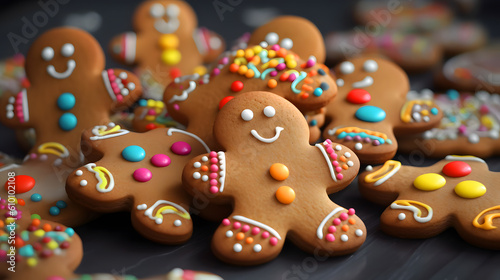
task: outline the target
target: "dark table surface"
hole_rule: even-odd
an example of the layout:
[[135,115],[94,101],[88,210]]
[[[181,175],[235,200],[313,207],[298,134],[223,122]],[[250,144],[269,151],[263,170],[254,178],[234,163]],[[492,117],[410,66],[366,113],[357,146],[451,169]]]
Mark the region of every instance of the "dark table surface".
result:
[[[345,207],[353,207],[366,225],[368,232],[367,240],[359,250],[351,255],[325,259],[302,252],[288,241],[278,258],[266,264],[252,267],[240,267],[228,265],[218,260],[210,251],[211,235],[219,225],[194,217],[194,234],[190,241],[181,246],[171,246],[156,244],[143,238],[132,229],[128,212],[105,215],[90,223],[75,229],[84,242],[84,257],[77,273],[98,273],[133,274],[137,276],[149,276],[164,273],[175,267],[214,272],[227,279],[444,279],[500,279],[500,253],[474,247],[463,241],[453,229],[448,230],[436,237],[424,240],[405,240],[392,237],[379,230],[379,217],[385,208],[366,201],[360,196],[356,180],[346,189],[329,197],[337,203]],[[188,1],[198,14],[199,24],[219,32],[229,43],[244,32],[253,30],[256,24],[262,23],[271,16],[278,14],[291,14],[303,16],[313,21],[323,33],[336,30],[346,30],[354,26],[351,11],[355,1],[283,1],[243,0],[239,1],[215,0],[195,1]],[[138,1],[114,0],[101,1],[91,0],[81,1],[67,0],[55,15],[50,17],[46,25],[37,30],[37,36],[50,28],[70,22],[81,22],[89,19],[90,11],[100,15],[100,27],[91,33],[106,47],[112,35],[131,30],[130,18]],[[4,5],[0,12],[0,57],[9,57],[17,52],[6,37],[11,32],[21,35],[24,17],[29,20],[41,9],[37,1],[3,1]],[[465,16],[477,19],[486,26],[493,39],[500,37],[498,14],[500,10],[500,1],[482,1],[476,14]],[[18,146],[12,131],[0,125],[0,151],[21,157],[24,153]],[[418,153],[411,156],[397,154],[396,159],[406,164],[426,166],[438,161],[433,159],[423,159]],[[410,76],[413,90],[432,86],[430,73]],[[220,17],[213,6],[216,1],[240,3]],[[500,158],[486,159],[491,171],[500,171]],[[27,38],[26,44],[19,45],[19,51],[24,54],[35,38]],[[108,58],[107,67],[123,67]],[[94,17],[89,26],[95,28],[97,22]]]

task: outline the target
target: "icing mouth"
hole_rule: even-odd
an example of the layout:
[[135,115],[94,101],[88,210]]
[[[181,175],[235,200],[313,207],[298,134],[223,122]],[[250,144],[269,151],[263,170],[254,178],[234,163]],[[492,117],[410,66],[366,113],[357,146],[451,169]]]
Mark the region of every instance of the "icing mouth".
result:
[[67,61],[67,67],[66,71],[62,72],[63,73],[59,72],[56,71],[54,66],[52,65],[48,65],[46,70],[48,74],[52,77],[56,79],[65,79],[69,77],[73,72],[76,67],[76,62],[72,59],[71,59]]
[[372,77],[370,76],[366,76],[363,80],[356,82],[355,81],[352,85],[353,88],[361,88],[368,87],[372,85],[373,85],[374,81]]
[[154,26],[157,31],[163,34],[166,34],[173,33],[179,28],[180,24],[179,20],[176,18],[171,18],[168,22],[161,18],[156,20]]
[[259,135],[259,133],[255,130],[251,130],[251,134],[258,140],[265,143],[272,143],[276,141],[279,137],[284,128],[280,127],[276,127],[275,130],[276,131],[275,136],[274,136],[271,138],[265,138]]

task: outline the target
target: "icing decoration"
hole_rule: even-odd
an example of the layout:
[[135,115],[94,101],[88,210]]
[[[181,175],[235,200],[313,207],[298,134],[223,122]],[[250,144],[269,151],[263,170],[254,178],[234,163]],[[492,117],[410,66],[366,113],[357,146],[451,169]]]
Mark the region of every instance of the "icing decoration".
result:
[[[416,221],[420,223],[425,223],[430,221],[431,220],[433,215],[433,211],[431,207],[421,202],[410,200],[396,200],[390,205],[391,209],[400,209],[407,210],[413,212],[413,216],[415,220]],[[412,204],[417,205],[426,209],[428,213],[426,217],[422,217],[422,211],[417,207],[412,205]]]
[[454,161],[449,163],[448,163],[443,167],[442,171],[446,176],[453,177],[463,177],[469,175],[472,171],[472,169],[470,165],[465,162],[461,161]]
[[354,72],[355,68],[353,64],[354,63],[352,63],[348,61],[344,61],[346,62],[342,62],[340,66],[340,70],[342,74],[350,74]]
[[106,168],[98,166],[97,167],[95,163],[90,163],[84,166],[84,167],[89,171],[93,173],[98,181],[96,185],[97,192],[98,191],[103,193],[107,192],[110,192],[114,187],[114,180],[113,176]]
[[136,169],[133,173],[133,177],[136,181],[141,182],[146,182],[152,179],[152,173],[149,169],[145,168],[138,168],[140,169]]
[[[188,98],[190,93],[196,89],[196,82],[192,81],[189,82],[189,87],[185,90],[182,91],[181,95],[174,95],[169,101],[169,103],[173,103],[177,101],[184,101]],[[196,79],[200,76],[197,74],[195,74],[195,79]],[[175,81],[176,83],[179,81],[177,77]]]
[[[12,189],[16,194],[20,194],[25,193],[29,191],[35,187],[35,179],[30,176],[26,175],[17,175],[13,177],[11,177],[9,177],[4,186],[6,191],[10,194]],[[12,178],[12,180],[10,180],[10,178]]]
[[71,59],[69,60],[68,60],[66,64],[67,68],[66,69],[64,72],[58,72],[53,65],[48,65],[46,69],[47,73],[52,77],[56,79],[65,79],[71,76],[71,75],[76,67],[76,63],[75,60]]
[[278,181],[282,181],[288,178],[289,174],[289,170],[287,166],[283,164],[279,163],[276,163],[272,164],[269,171],[272,178]]
[[369,92],[363,89],[353,89],[348,93],[346,97],[347,101],[353,104],[364,104],[370,101],[371,100],[371,96]]
[[54,57],[54,52],[53,48],[49,47],[45,47],[42,51],[41,56],[43,60],[48,61],[52,60]]
[[366,76],[363,80],[356,82],[355,81],[352,85],[353,88],[362,88],[371,86],[374,82],[373,78],[370,76]]
[[173,128],[169,128],[167,132],[167,135],[170,136],[175,132],[184,134],[189,136],[193,138],[199,142],[205,149],[208,152],[210,152],[210,150],[206,143],[200,138],[196,135],[179,129]]
[[481,225],[479,222],[479,218],[489,212],[500,210],[500,206],[495,206],[486,209],[481,212],[475,217],[473,221],[473,225],[474,227],[486,230],[492,230],[497,228],[497,227],[493,225],[493,219],[498,218],[500,218],[500,214],[499,212],[487,214],[484,218],[484,221]]
[[392,160],[390,160],[385,162],[383,166],[378,170],[372,173],[368,174],[365,178],[365,182],[368,183],[374,183],[374,186],[378,186],[382,184],[389,179],[398,172],[401,167],[401,162]]
[[369,122],[380,122],[382,121],[386,118],[386,114],[384,110],[380,108],[375,106],[371,106],[367,105],[368,106],[363,106],[358,109],[355,114],[356,118],[357,118],[362,121]]
[[59,126],[62,130],[66,131],[70,131],[74,129],[76,127],[77,123],[77,119],[75,115],[67,112],[68,113],[64,113],[59,119]]
[[159,167],[166,167],[171,164],[171,158],[164,154],[156,154],[151,158],[151,162],[154,166]]
[[63,45],[61,49],[61,54],[65,57],[69,57],[73,55],[75,50],[75,46],[70,43],[67,43]]
[[419,176],[415,179],[413,183],[414,187],[420,190],[425,191],[433,191],[441,188],[445,186],[446,182],[446,179],[442,176],[438,174],[434,173],[426,173],[428,174],[423,174]]
[[[234,215],[236,216],[231,217],[235,220],[249,224],[259,227],[265,230],[270,233],[276,238],[281,241],[281,237],[278,232],[269,226],[251,219],[238,215]],[[265,236],[263,233],[263,237]]]
[[363,70],[367,72],[376,72],[378,69],[378,65],[376,61],[372,60],[366,60],[363,65]]
[[276,112],[275,108],[274,108],[271,106],[266,106],[263,111],[263,112],[265,116],[270,118],[275,116]]
[[38,148],[38,153],[43,154],[52,154],[62,158],[65,158],[69,156],[69,152],[67,148],[61,144],[60,143],[52,142],[48,142],[41,144]]
[[477,157],[471,156],[465,156],[453,155],[449,155],[445,157],[445,160],[452,161],[456,160],[465,161],[474,161],[482,163],[487,163],[482,159]]
[[251,130],[251,135],[261,142],[269,144],[275,142],[279,137],[282,130],[283,132],[284,128],[280,127],[276,127],[275,130],[275,136],[274,136],[271,138],[265,138],[259,135],[259,133],[255,130]]
[[471,180],[467,180],[459,183],[455,186],[454,190],[457,195],[463,198],[474,199],[472,198],[477,198],[483,196],[486,192],[486,188],[482,183],[475,181]]
[[343,139],[346,141],[354,141],[361,145],[358,150],[362,148],[362,142],[367,144],[371,144],[377,146],[383,144],[392,144],[392,140],[388,139],[387,135],[381,132],[372,131],[367,129],[363,129],[358,127],[346,127],[342,128],[335,128],[328,130],[328,135],[336,135],[337,139]]
[[62,110],[70,110],[75,106],[76,102],[75,96],[73,94],[69,93],[62,93],[57,100],[57,106]]
[[437,115],[439,111],[434,102],[430,100],[411,100],[406,102],[403,106],[401,110],[400,117],[402,121],[406,123],[415,122],[419,122],[423,121],[426,122],[430,121],[429,115]]
[[[176,32],[180,25],[179,17],[180,9],[177,5],[173,4],[169,4],[165,9],[162,4],[158,3],[152,6],[151,11],[156,11],[155,13],[151,12],[152,17],[156,18],[154,25],[155,29],[160,33],[167,34]],[[164,14],[168,18],[168,22],[163,19]],[[161,5],[161,10],[159,9]],[[162,13],[159,12],[162,11]]]
[[124,97],[128,95],[131,91],[135,89],[136,85],[132,82],[127,81],[129,75],[125,72],[122,72],[117,76],[113,69],[104,70],[101,74],[106,88],[109,95],[113,101],[117,101],[119,103],[123,102]]
[[95,126],[92,130],[92,134],[95,136],[90,137],[90,140],[102,140],[115,137],[121,136],[126,134],[130,132],[129,131],[121,128],[119,125],[115,125],[114,123],[111,123],[107,125],[109,126]]
[[23,89],[14,97],[9,98],[8,103],[6,106],[6,117],[11,120],[15,115],[21,124],[29,121],[29,110],[27,97],[27,93],[26,89]]
[[249,121],[253,119],[253,113],[250,109],[246,109],[244,110],[243,110],[241,114],[241,118],[245,121]]
[[326,139],[322,144],[317,144],[315,145],[322,153],[327,163],[332,179],[336,182],[338,180],[342,180],[344,176],[341,172],[348,169],[354,165],[354,163],[348,159],[352,156],[347,152],[343,155],[340,156],[334,151],[341,152],[342,148],[340,145],[336,145],[334,150],[332,146],[333,144],[330,139]]
[[123,149],[121,154],[124,159],[131,162],[137,162],[141,161],[145,158],[146,154],[145,150],[141,147],[136,145],[132,145]]
[[[182,218],[189,220],[191,219],[191,217],[186,209],[179,205],[175,203],[169,201],[163,200],[158,200],[150,207],[148,209],[146,204],[144,204],[137,206],[137,210],[142,210],[147,209],[144,213],[144,215],[155,221],[156,224],[163,224],[163,215],[168,214],[175,214]],[[154,214],[154,212],[157,207],[158,209]]]
[[179,141],[174,143],[173,143],[171,147],[171,151],[175,154],[183,156],[188,155],[191,153],[191,146],[187,143],[183,141]]
[[276,197],[279,202],[283,204],[288,204],[292,203],[295,199],[295,192],[291,187],[285,186],[280,186],[276,192]]

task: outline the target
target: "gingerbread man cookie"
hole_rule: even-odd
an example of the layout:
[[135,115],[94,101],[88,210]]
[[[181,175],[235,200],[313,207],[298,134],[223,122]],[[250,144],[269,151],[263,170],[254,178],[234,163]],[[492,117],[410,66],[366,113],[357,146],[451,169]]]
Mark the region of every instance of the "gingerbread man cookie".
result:
[[[48,31],[40,36],[31,46],[26,59],[26,72],[31,86],[15,95],[2,97],[0,119],[5,125],[17,129],[34,128],[36,135],[36,143],[21,166],[13,165],[0,168],[0,182],[6,182],[8,172],[15,172],[17,176],[27,176],[22,180],[17,180],[16,193],[17,197],[25,201],[33,201],[29,205],[31,211],[39,214],[44,218],[74,226],[85,220],[90,215],[81,212],[80,208],[67,199],[64,189],[65,180],[71,171],[83,163],[83,155],[88,147],[80,148],[81,133],[84,129],[108,122],[112,112],[125,109],[134,103],[141,93],[141,88],[138,78],[128,71],[117,69],[104,69],[104,54],[97,41],[87,32],[72,28],[57,28]],[[6,194],[2,187],[0,195]]]
[[137,65],[139,74],[145,89],[146,97],[150,98],[161,99],[165,86],[178,76],[196,73],[203,74],[207,70],[201,65],[215,60],[225,49],[224,41],[220,36],[204,28],[197,28],[197,17],[190,5],[184,1],[172,0],[151,0],[143,2],[136,10],[133,19],[134,32],[129,32],[114,38],[110,44],[110,52],[116,60],[128,65]]
[[[211,69],[210,74],[178,77],[165,89],[164,100],[168,111],[173,119],[187,126],[187,130],[199,136],[213,149],[219,147],[215,141],[212,131],[213,123],[220,108],[233,97],[242,93],[257,90],[267,90],[285,98],[294,104],[304,114],[318,110],[325,106],[334,98],[337,89],[333,80],[328,74],[328,70],[324,65],[317,62],[314,56],[306,58],[301,58],[288,49],[294,44],[279,45],[276,38],[267,38],[272,40],[262,42],[258,45],[254,45],[228,53]],[[312,45],[322,42],[322,38],[320,42],[308,41]]]
[[444,94],[436,94],[431,96],[436,104],[441,108],[444,116],[439,126],[424,132],[418,135],[409,135],[398,139],[400,146],[399,151],[409,153],[413,152],[418,149],[427,157],[437,157],[441,158],[449,154],[466,154],[481,157],[488,157],[499,153],[497,146],[500,135],[500,95],[496,94],[491,94],[485,91],[480,91],[474,94],[459,92],[455,90],[449,90]]
[[191,193],[202,193],[216,203],[232,203],[235,207],[233,213],[223,221],[215,233],[212,242],[212,250],[217,257],[226,262],[242,265],[254,265],[269,261],[279,254],[287,237],[304,250],[310,252],[320,252],[329,255],[340,255],[352,253],[363,244],[366,236],[365,226],[352,208],[348,210],[332,202],[327,195],[339,191],[347,186],[355,177],[359,168],[359,162],[355,154],[346,147],[327,141],[312,147],[308,142],[307,124],[302,115],[291,103],[280,97],[268,92],[249,92],[240,95],[227,103],[222,109],[217,117],[214,127],[214,135],[225,151],[212,152],[197,157],[187,164],[183,173],[183,182]]
[[181,175],[184,165],[193,157],[209,151],[204,142],[195,135],[173,128],[156,129],[145,133],[133,133],[111,124],[107,126],[97,126],[83,133],[82,138],[83,144],[91,147],[92,153],[86,157],[91,163],[75,170],[67,179],[67,193],[75,201],[93,210],[105,212],[130,211],[133,225],[137,231],[147,238],[160,243],[175,244],[184,242],[191,236],[193,227],[191,217],[189,213],[189,206],[193,200],[182,188]]
[[474,245],[490,249],[500,250],[500,236],[497,231],[500,224],[500,191],[497,187],[498,177],[497,173],[489,171],[486,163],[480,158],[469,156],[448,156],[430,167],[423,167],[401,166],[400,162],[392,160],[386,162],[383,166],[377,167],[368,166],[366,171],[359,175],[359,184],[362,195],[371,201],[385,205],[390,205],[381,216],[381,229],[387,233],[401,238],[428,238],[436,235],[451,227],[455,228],[461,237],[466,241]]
[[401,135],[422,132],[438,125],[443,113],[438,108],[431,100],[414,99],[410,100],[406,98],[409,87],[408,79],[403,70],[393,63],[380,58],[370,57],[359,57],[341,63],[334,69],[337,78],[338,96],[327,107],[327,119],[331,120],[323,132],[323,137],[342,144],[354,150],[362,163],[382,163],[394,156],[398,147],[394,134]]

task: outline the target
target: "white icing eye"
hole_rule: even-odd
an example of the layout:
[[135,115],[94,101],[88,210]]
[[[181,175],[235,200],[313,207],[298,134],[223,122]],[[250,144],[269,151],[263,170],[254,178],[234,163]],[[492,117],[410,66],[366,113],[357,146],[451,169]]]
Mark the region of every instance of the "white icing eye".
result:
[[246,121],[249,121],[253,119],[253,113],[250,109],[246,109],[244,110],[243,110],[241,114],[241,118]]
[[337,79],[336,83],[338,84],[336,85],[340,87],[344,86],[344,80],[339,78],[340,79]]
[[171,4],[167,6],[166,11],[166,15],[171,18],[177,18],[180,12],[180,10],[178,6],[174,4]]
[[72,44],[68,43],[67,43],[63,45],[61,49],[61,54],[65,57],[69,57],[73,55],[75,50],[74,46]]
[[45,47],[42,51],[41,55],[42,57],[45,61],[49,61],[53,59],[54,55],[54,50],[50,47]]
[[269,45],[273,45],[278,43],[279,37],[277,33],[271,32],[266,35],[265,40]]
[[353,64],[351,62],[347,61],[344,62],[340,64],[340,70],[342,74],[349,74],[353,72],[354,72],[355,68]]
[[165,13],[165,9],[163,5],[159,3],[155,3],[157,4],[152,5],[150,9],[150,15],[154,18],[159,18],[163,17]]
[[376,72],[378,69],[378,63],[373,60],[368,60],[364,62],[363,69],[367,72]]
[[280,44],[284,49],[290,50],[293,46],[293,41],[291,40],[292,39],[286,38],[282,40]]
[[274,116],[276,112],[275,110],[276,109],[271,106],[266,106],[268,107],[265,107],[263,111],[265,116],[270,118]]

